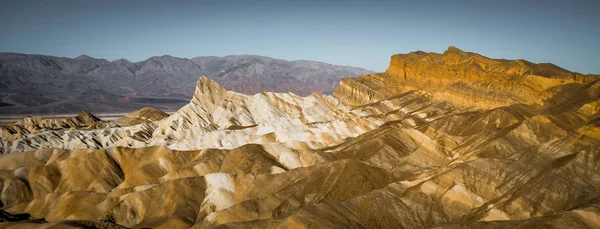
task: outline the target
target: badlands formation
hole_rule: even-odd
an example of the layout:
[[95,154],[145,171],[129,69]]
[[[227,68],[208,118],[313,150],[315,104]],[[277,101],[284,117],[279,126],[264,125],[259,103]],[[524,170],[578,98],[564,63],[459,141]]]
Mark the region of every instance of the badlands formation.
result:
[[99,121],[88,113],[66,120],[44,120],[28,118],[2,129],[0,166],[1,196],[0,228],[266,228],[600,228],[600,76],[573,73],[551,64],[535,64],[522,60],[496,60],[450,47],[444,54],[417,52],[393,56],[387,72],[343,79],[332,96],[316,94],[300,97],[290,93],[261,93],[251,96],[228,91],[206,77],[199,78],[191,102],[170,116],[148,108],[127,115],[116,121]]

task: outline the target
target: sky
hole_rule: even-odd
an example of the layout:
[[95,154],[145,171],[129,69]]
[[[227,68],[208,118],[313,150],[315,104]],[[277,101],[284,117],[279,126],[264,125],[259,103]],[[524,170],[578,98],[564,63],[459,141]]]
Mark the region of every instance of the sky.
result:
[[314,60],[335,64],[361,67],[376,71],[385,71],[393,54],[420,50],[441,53],[452,45],[466,51],[479,53],[492,58],[523,59],[538,63],[550,62],[572,71],[583,73],[600,73],[600,0],[514,0],[478,1],[474,0],[418,1],[335,0],[323,1],[228,0],[210,1],[98,1],[0,0],[0,52],[13,52],[70,57],[75,57],[82,54],[110,60],[124,58],[134,61],[144,60],[152,56],[167,55],[190,58],[197,56],[221,56],[239,54],[254,54],[289,60]]

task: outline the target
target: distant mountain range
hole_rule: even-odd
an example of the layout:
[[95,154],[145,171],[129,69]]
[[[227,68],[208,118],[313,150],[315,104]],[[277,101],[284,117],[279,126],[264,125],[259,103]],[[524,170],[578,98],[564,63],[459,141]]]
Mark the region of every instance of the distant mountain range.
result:
[[222,57],[208,56],[196,57],[189,59],[170,56],[156,56],[136,63],[125,59],[110,61],[82,55],[73,59],[69,58],[41,55],[10,53],[0,53],[0,114],[27,114],[76,113],[84,109],[96,112],[125,112],[148,106],[156,107],[165,110],[174,110],[187,103],[194,91],[194,86],[199,76],[206,76],[230,90],[247,94],[253,94],[265,91],[280,92],[290,92],[304,96],[313,93],[331,94],[343,77],[355,77],[373,72],[360,68],[335,65],[313,61],[289,61],[254,55],[235,55]]

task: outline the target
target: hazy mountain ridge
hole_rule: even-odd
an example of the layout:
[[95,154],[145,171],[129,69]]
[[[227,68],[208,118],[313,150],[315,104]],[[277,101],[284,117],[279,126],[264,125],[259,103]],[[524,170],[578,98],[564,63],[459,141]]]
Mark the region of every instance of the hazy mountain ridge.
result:
[[[133,62],[123,59],[109,61],[83,55],[76,58],[57,57],[41,55],[10,53],[0,53],[0,95],[4,106],[0,110],[7,114],[43,113],[50,111],[57,113],[76,113],[81,109],[72,109],[68,107],[82,107],[89,106],[90,111],[101,112],[129,111],[146,106],[153,106],[163,109],[172,110],[181,107],[194,91],[193,85],[199,76],[205,75],[229,89],[246,94],[253,94],[264,91],[291,92],[301,95],[307,95],[314,92],[330,94],[342,77],[352,77],[371,72],[360,68],[333,65],[310,61],[289,61],[254,55],[236,55],[221,57],[195,57],[190,59],[175,57],[167,55],[155,56],[143,61]],[[90,94],[96,91],[102,91],[122,97],[124,100],[108,101],[100,101],[100,104],[94,104],[82,99],[84,93]],[[43,104],[38,104],[34,107],[18,101],[28,97],[37,98],[44,97],[61,104],[52,108],[44,108]],[[165,103],[151,101],[157,98],[166,98],[181,102]],[[145,103],[138,103],[135,98],[147,98]]]

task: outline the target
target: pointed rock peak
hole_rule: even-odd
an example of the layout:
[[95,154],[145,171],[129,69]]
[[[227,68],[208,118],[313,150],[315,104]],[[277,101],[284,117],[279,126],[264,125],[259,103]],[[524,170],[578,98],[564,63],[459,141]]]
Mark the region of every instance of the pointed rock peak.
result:
[[469,57],[470,55],[467,53],[453,46],[450,46],[443,54],[444,59],[448,62],[446,63],[455,64],[460,62],[464,59]]
[[443,53],[445,54],[454,53],[467,54],[464,51],[454,46],[449,46],[447,50]]
[[220,85],[212,80],[205,76],[201,76],[197,82],[197,86],[196,90],[203,88],[209,89],[216,88],[214,89],[219,88],[224,90]]
[[217,103],[224,99],[228,91],[222,87],[218,84],[205,76],[202,76],[197,82],[195,91],[191,102],[197,105],[202,107],[207,110],[212,110]]
[[81,110],[83,111],[79,114],[82,116],[90,117],[94,117],[94,115],[90,113],[90,112],[86,110]]
[[86,110],[82,110],[82,112],[74,118],[81,120],[85,123],[91,123],[96,122],[101,120],[95,116],[91,113]]

